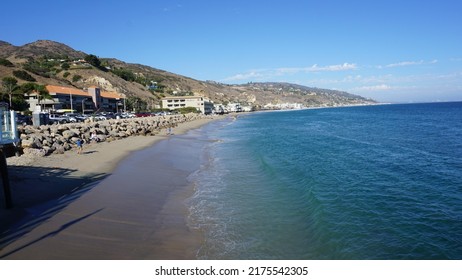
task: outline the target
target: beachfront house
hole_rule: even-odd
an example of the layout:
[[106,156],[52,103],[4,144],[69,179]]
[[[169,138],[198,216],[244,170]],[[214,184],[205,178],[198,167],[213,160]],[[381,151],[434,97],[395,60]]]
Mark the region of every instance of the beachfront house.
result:
[[203,97],[199,96],[173,96],[167,97],[162,98],[162,108],[172,110],[174,110],[182,108],[191,107],[195,108],[199,111],[204,114],[211,114],[213,109],[213,102]]
[[228,106],[227,104],[226,108],[228,111],[229,112],[242,112],[242,108],[240,103],[228,103]]
[[74,88],[50,85],[46,86],[50,96],[51,97],[47,98],[42,97],[36,92],[26,94],[26,101],[28,102],[30,111],[72,111],[84,113],[88,113],[96,111],[117,112],[124,109],[125,99],[125,95],[120,93],[103,91],[97,87],[89,87],[86,91]]

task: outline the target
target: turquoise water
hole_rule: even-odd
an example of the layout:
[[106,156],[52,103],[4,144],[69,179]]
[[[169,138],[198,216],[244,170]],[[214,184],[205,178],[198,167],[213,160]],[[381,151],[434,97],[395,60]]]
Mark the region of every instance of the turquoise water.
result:
[[191,211],[190,224],[204,233],[204,242],[198,253],[200,259],[462,259],[462,103],[436,103],[430,104],[390,105],[258,113],[242,116],[234,121],[214,122],[205,129],[206,137],[216,140],[207,146],[201,169],[191,177],[196,189],[195,195],[188,202]]

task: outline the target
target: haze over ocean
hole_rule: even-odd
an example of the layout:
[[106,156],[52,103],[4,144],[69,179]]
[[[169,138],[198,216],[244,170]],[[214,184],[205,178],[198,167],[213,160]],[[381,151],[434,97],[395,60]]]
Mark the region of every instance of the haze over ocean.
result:
[[205,241],[198,254],[200,259],[462,259],[462,122],[462,103],[451,103],[389,105],[259,113],[239,117],[237,121],[211,123],[205,130],[206,137],[217,140],[208,146],[202,168],[190,178],[196,186],[196,193],[188,202],[191,213],[189,224],[205,232]]

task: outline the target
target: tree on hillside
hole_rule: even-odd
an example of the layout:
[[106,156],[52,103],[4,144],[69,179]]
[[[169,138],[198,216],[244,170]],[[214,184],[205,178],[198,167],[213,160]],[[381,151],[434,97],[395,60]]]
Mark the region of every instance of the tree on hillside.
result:
[[12,107],[12,98],[14,91],[18,89],[18,87],[17,83],[18,83],[17,79],[16,79],[12,77],[4,77],[2,80],[2,92],[3,94],[7,94],[9,97],[9,105],[11,109]]
[[67,62],[65,62],[61,64],[61,68],[65,70],[68,70],[70,68],[70,64]]
[[127,69],[119,68],[121,69],[115,69],[115,67],[112,71],[114,74],[127,81],[132,82],[136,80],[136,76],[131,70]]
[[23,70],[15,70],[14,72],[13,70],[13,75],[17,78],[27,81],[35,82],[37,80],[27,72]]
[[23,69],[35,74],[43,77],[50,78],[53,74],[53,67],[54,67],[53,63],[47,61],[42,59],[34,60],[33,58],[29,58],[27,62],[23,65]]
[[2,58],[0,58],[0,65],[2,65],[8,67],[14,67],[14,64],[9,61],[9,60]]
[[90,54],[85,56],[84,60],[91,65],[99,69],[101,69],[101,62],[98,58],[98,57],[92,54]]
[[80,75],[75,74],[74,76],[73,74],[72,80],[73,82],[77,82],[82,79],[82,76]]

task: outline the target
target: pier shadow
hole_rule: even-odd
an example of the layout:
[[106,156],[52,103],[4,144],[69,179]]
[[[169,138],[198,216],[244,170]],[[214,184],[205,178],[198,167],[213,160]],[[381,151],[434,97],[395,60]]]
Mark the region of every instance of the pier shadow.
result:
[[0,256],[2,248],[20,238],[38,226],[43,223],[96,186],[97,183],[109,175],[101,173],[86,177],[77,177],[72,174],[78,170],[59,168],[49,168],[25,166],[8,166],[13,204],[13,208],[9,209],[5,209],[4,197],[3,193],[0,193]]
[[59,228],[58,229],[44,235],[32,241],[31,241],[24,245],[14,250],[3,255],[1,255],[1,249],[0,252],[0,259],[7,257],[27,247],[47,238],[52,237],[58,234],[64,230],[75,224],[79,223],[79,222],[84,220],[103,210],[105,208],[101,208],[97,210],[86,215],[71,221],[63,225]]

